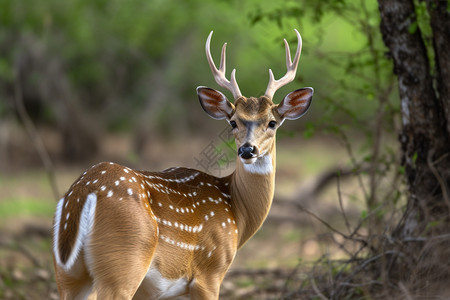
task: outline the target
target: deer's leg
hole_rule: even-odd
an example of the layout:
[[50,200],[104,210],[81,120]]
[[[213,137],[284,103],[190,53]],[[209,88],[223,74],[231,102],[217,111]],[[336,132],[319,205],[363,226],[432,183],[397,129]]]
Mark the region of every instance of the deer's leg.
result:
[[119,203],[114,210],[108,209],[108,202],[99,202],[96,211],[95,220],[102,220],[95,223],[93,231],[86,248],[86,260],[94,280],[94,286],[98,299],[131,299],[145,276],[151,263],[158,239],[157,223],[148,207],[144,208],[142,202],[135,199],[129,199],[117,200]]
[[216,279],[212,277],[208,278],[197,278],[191,283],[190,288],[190,296],[192,300],[197,300],[206,299],[210,300],[219,299],[219,295],[221,280]]
[[61,299],[86,299],[92,290],[93,282],[84,264],[83,259],[83,253],[80,253],[77,261],[74,265],[75,268],[71,270],[70,274],[65,271],[59,266],[55,262],[55,275],[59,293]]

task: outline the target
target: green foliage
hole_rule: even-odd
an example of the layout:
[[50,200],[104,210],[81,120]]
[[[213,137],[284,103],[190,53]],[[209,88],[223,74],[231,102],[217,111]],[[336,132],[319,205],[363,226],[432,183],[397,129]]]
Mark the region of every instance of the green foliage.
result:
[[[101,117],[106,129],[134,128],[140,122],[133,122],[130,116],[147,117],[154,124],[163,124],[154,128],[168,128],[192,121],[184,115],[191,112],[195,95],[192,87],[203,84],[215,87],[204,57],[203,46],[207,33],[211,30],[216,31],[211,44],[213,55],[218,62],[219,49],[223,42],[228,41],[228,70],[236,66],[238,80],[244,94],[258,96],[263,93],[268,77],[267,69],[271,67],[277,76],[285,72],[282,38],[286,37],[291,43],[291,48],[296,44],[292,28],[298,28],[303,36],[304,46],[299,71],[299,81],[280,90],[274,101],[278,101],[295,86],[312,86],[316,88],[316,99],[320,99],[309,115],[320,122],[313,122],[320,127],[329,126],[332,122],[353,121],[351,125],[359,124],[376,106],[375,100],[382,92],[375,83],[366,81],[374,72],[379,72],[379,78],[389,81],[390,64],[380,59],[385,53],[379,38],[374,38],[376,57],[366,48],[370,42],[366,34],[378,32],[378,20],[375,2],[334,0],[320,1],[215,1],[163,1],[159,0],[126,2],[118,0],[104,1],[69,0],[65,1],[49,0],[32,3],[22,0],[0,0],[0,81],[4,88],[0,93],[1,98],[13,85],[17,54],[32,56],[41,64],[56,66],[60,73],[58,82],[45,81],[47,70],[29,68],[30,76],[34,76],[34,88],[25,84],[23,88],[39,99],[48,95],[38,94],[50,84],[63,86],[65,79],[68,83],[69,91],[87,114]],[[161,104],[168,102],[181,109],[167,111],[168,115],[159,119]],[[52,120],[52,114],[47,114],[41,118]],[[307,135],[314,131],[310,124]]]

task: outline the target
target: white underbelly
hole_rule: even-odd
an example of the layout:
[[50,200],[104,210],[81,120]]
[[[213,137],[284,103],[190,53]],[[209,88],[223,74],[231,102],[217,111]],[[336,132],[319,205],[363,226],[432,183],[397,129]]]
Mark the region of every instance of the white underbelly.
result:
[[166,299],[175,297],[187,294],[189,290],[189,283],[187,279],[183,277],[178,279],[168,279],[162,276],[160,272],[156,268],[150,267],[139,289],[139,292],[144,294],[149,295],[150,299]]

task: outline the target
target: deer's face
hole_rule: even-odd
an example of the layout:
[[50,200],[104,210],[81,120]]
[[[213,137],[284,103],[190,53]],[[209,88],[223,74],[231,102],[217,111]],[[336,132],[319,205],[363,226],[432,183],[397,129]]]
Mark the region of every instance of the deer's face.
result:
[[306,88],[297,90],[287,95],[280,104],[274,104],[271,99],[265,96],[258,98],[252,98],[240,97],[236,100],[234,105],[221,93],[215,90],[203,87],[199,87],[197,90],[200,102],[203,108],[212,118],[219,119],[226,119],[229,123],[233,132],[238,150],[238,156],[244,164],[252,164],[259,158],[263,157],[272,152],[274,144],[276,130],[282,124],[285,119],[296,119],[302,116],[307,110],[311,102],[313,92],[312,88]]
[[271,152],[275,137],[275,133],[282,120],[276,110],[276,107],[271,100],[266,97],[254,98],[250,98],[240,97],[235,103],[234,113],[228,121],[232,129],[238,150],[238,154],[243,163],[253,163],[258,157],[262,157]]

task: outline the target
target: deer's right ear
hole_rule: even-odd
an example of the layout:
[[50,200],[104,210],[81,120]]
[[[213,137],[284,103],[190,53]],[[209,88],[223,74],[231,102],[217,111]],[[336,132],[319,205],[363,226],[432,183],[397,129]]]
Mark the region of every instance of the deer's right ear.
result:
[[208,115],[215,119],[230,119],[234,112],[234,105],[228,101],[225,95],[218,91],[207,87],[201,86],[197,88],[197,92],[201,106]]

